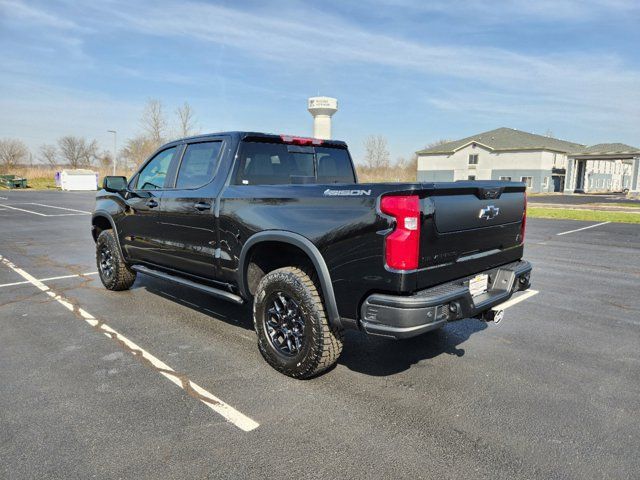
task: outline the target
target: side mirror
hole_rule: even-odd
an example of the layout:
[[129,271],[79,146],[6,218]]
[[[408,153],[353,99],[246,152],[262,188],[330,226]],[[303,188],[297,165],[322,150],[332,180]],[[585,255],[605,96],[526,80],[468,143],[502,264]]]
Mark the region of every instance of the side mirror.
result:
[[105,176],[103,179],[103,183],[102,188],[107,191],[113,193],[123,192],[127,190],[127,181],[126,177],[122,176]]

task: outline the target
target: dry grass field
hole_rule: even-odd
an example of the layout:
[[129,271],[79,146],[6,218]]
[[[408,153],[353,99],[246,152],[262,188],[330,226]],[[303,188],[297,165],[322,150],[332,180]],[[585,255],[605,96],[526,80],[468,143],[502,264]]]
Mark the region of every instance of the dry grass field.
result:
[[[358,180],[361,183],[396,182],[414,182],[416,179],[416,172],[414,166],[398,166],[375,168],[371,168],[360,165],[356,165]],[[18,177],[27,178],[28,188],[44,190],[49,189],[55,189],[55,173],[67,167],[52,167],[44,165],[36,165],[32,166],[20,166],[7,170],[0,171],[0,174],[12,174]],[[95,166],[88,168],[95,171],[99,174],[99,185],[103,176],[112,174],[111,167],[100,168]],[[129,170],[117,169],[117,175],[123,175],[129,177],[133,174],[133,170]]]
[[[36,165],[32,166],[20,166],[12,168],[9,170],[3,169],[0,174],[10,174],[27,179],[28,188],[33,189],[38,189],[43,190],[56,188],[55,181],[55,173],[69,167],[54,167],[43,165]],[[112,174],[111,168],[101,168],[93,166],[88,169],[95,171],[99,174],[99,184],[104,176]],[[132,171],[126,170],[126,171],[117,169],[115,174],[127,176],[131,175]],[[0,185],[0,189],[5,188]]]
[[399,182],[416,182],[416,169],[415,165],[405,166],[401,165],[388,167],[372,168],[356,164],[356,169],[359,183]]

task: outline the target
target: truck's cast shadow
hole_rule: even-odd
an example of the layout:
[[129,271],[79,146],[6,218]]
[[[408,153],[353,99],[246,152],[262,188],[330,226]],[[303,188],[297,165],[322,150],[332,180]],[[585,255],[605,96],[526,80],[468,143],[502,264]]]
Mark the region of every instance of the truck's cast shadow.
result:
[[206,293],[201,292],[197,290],[160,280],[147,276],[139,276],[132,288],[143,288],[152,293],[171,301],[179,304],[208,316],[214,321],[222,321],[228,324],[241,327],[253,331],[252,309],[250,305],[237,305],[227,301],[213,297]]
[[421,361],[430,359],[443,354],[454,355],[460,357],[465,354],[465,350],[458,347],[473,334],[487,328],[487,324],[483,321],[472,319],[466,319],[460,321],[452,322],[445,327],[407,340],[396,340],[364,335],[358,332],[347,332],[343,352],[340,358],[339,363],[354,371],[374,376],[386,376],[402,372]]
[[[487,328],[486,322],[474,319],[467,319],[450,323],[444,328],[411,339],[398,341],[381,337],[370,336],[354,331],[346,331],[344,349],[338,362],[353,371],[374,376],[386,376],[402,372],[421,361],[430,359],[443,354],[459,356],[464,356],[465,350],[459,347],[473,334]],[[229,324],[253,331],[252,311],[249,305],[237,305],[213,298],[207,294],[144,276],[138,279],[133,288],[145,288],[150,292],[204,314],[216,321],[223,321]]]

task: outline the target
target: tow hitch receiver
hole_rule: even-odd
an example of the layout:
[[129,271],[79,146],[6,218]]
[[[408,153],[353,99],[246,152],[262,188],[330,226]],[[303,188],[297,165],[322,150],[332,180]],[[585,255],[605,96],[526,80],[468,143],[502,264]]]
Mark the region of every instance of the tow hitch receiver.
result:
[[500,323],[504,316],[504,309],[490,309],[482,314],[481,319],[487,322],[493,321],[496,324]]

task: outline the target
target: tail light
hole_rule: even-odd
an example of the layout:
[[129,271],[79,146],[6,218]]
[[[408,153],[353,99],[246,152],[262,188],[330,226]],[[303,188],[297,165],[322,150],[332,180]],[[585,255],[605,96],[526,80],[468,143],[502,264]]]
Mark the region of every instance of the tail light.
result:
[[418,195],[409,196],[386,196],[381,199],[380,209],[383,213],[395,218],[396,224],[394,230],[385,238],[385,258],[387,267],[398,270],[412,270],[418,268],[420,235],[420,204]]
[[284,143],[289,143],[302,146],[309,145],[323,145],[323,140],[321,139],[305,137],[300,137],[285,135],[279,135]]
[[520,239],[521,243],[524,243],[525,237],[526,224],[527,210],[527,194],[525,190],[524,195],[524,210],[521,224],[520,235]]

